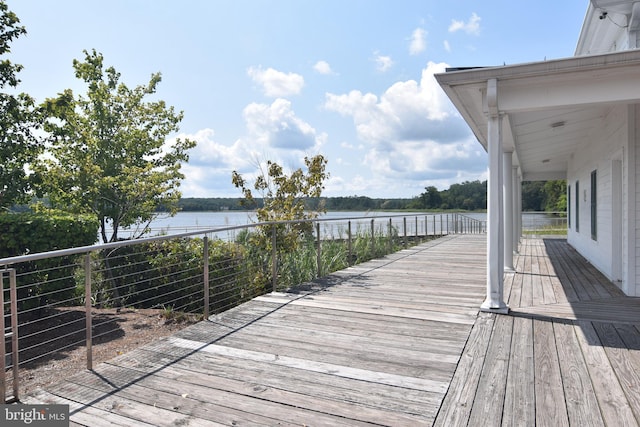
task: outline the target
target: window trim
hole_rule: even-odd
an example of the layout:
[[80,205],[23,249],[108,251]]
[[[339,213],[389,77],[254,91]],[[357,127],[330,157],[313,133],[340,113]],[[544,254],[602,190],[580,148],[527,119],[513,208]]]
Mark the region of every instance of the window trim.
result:
[[580,196],[579,191],[579,181],[578,179],[575,183],[575,196],[576,194],[575,201],[575,231],[579,233],[579,223],[580,225],[579,218],[579,200]]
[[570,184],[568,184],[567,187],[567,213],[568,229],[571,229],[572,222],[571,219],[572,210],[571,206],[572,200],[571,195],[571,191],[572,189]]
[[597,170],[593,170],[591,173],[591,191],[590,210],[591,216],[590,220],[591,222],[591,239],[597,241]]

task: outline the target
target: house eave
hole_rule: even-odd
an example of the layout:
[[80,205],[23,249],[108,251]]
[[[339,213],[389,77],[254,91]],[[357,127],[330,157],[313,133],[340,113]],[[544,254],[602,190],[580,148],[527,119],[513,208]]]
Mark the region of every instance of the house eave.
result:
[[[497,107],[500,115],[504,116],[502,133],[504,150],[514,151],[514,165],[522,167],[521,173],[537,180],[544,176],[559,177],[565,172],[571,153],[575,152],[582,137],[593,129],[598,118],[605,114],[605,110],[615,105],[640,103],[640,49],[619,52],[521,64],[460,70],[436,74],[436,79],[473,132],[478,141],[487,149],[488,139],[486,94],[488,81],[494,78],[497,82]],[[544,152],[536,149],[535,157],[532,157],[533,144],[544,145]],[[583,119],[576,120],[579,113]]]
[[639,65],[640,61],[640,49],[594,55],[589,55],[510,65],[487,67],[474,67],[436,74],[435,77],[441,86],[449,86],[477,84],[485,84],[487,80],[494,78],[500,80],[525,78],[530,77],[558,75],[564,73],[573,73],[577,71],[601,70],[608,70],[614,67]]

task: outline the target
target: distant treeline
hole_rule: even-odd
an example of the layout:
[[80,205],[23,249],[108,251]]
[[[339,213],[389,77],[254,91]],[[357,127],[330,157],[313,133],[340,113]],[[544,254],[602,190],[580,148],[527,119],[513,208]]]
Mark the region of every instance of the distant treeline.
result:
[[[309,208],[314,209],[323,201],[327,210],[332,211],[400,210],[405,209],[458,210],[474,211],[479,210],[485,210],[487,205],[487,181],[468,181],[458,184],[452,184],[449,189],[440,191],[435,187],[426,187],[424,192],[414,198],[372,198],[364,196],[328,197],[320,199],[309,199],[305,202]],[[562,212],[566,210],[566,181],[530,182],[523,182],[523,211],[558,211]],[[179,206],[182,211],[209,211],[242,210],[253,209],[262,205],[262,199],[256,199],[254,206],[242,205],[243,198],[182,198],[179,202]]]
[[[319,206],[322,200],[326,209],[332,211],[353,211],[384,210],[405,209],[412,199],[376,199],[363,196],[348,196],[346,197],[330,197],[318,199],[307,199],[305,202],[308,208],[314,209]],[[179,206],[182,211],[214,211],[237,210],[249,210],[254,209],[263,205],[262,199],[258,198],[255,199],[255,204],[251,205],[242,204],[243,198],[182,198],[179,202]]]

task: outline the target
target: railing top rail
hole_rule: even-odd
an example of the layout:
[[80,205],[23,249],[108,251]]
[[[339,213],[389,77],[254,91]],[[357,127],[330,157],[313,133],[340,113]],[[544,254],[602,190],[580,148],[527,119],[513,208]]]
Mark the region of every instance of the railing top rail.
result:
[[462,213],[456,213],[461,217],[466,218],[473,221],[482,222],[486,222],[486,220],[478,219],[479,218],[474,218],[466,214]]
[[[375,215],[376,212],[372,212],[373,215],[360,216],[356,217],[332,218],[318,218],[314,219],[259,222],[240,225],[219,227],[175,234],[148,237],[101,244],[78,247],[37,253],[4,258],[0,258],[0,267],[19,263],[39,260],[63,256],[83,254],[95,251],[105,250],[151,242],[175,239],[245,229],[268,225],[290,224],[304,222],[336,222],[356,220],[364,220],[379,219],[423,215],[423,213],[413,213],[382,215]],[[426,216],[430,213],[424,213]],[[432,213],[434,216],[438,213]]]

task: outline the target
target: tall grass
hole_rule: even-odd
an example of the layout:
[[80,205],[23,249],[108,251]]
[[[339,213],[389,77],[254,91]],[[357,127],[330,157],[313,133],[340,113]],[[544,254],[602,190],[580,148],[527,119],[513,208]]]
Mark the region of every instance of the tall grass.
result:
[[398,237],[397,229],[392,229],[391,233],[386,232],[382,227],[378,227],[371,236],[371,230],[359,229],[351,240],[351,252],[349,252],[349,243],[347,235],[339,231],[338,238],[323,239],[320,246],[320,266],[318,266],[318,241],[311,239],[305,240],[296,250],[283,255],[278,261],[277,290],[283,290],[348,267],[355,264],[378,258],[402,249],[402,243]]

